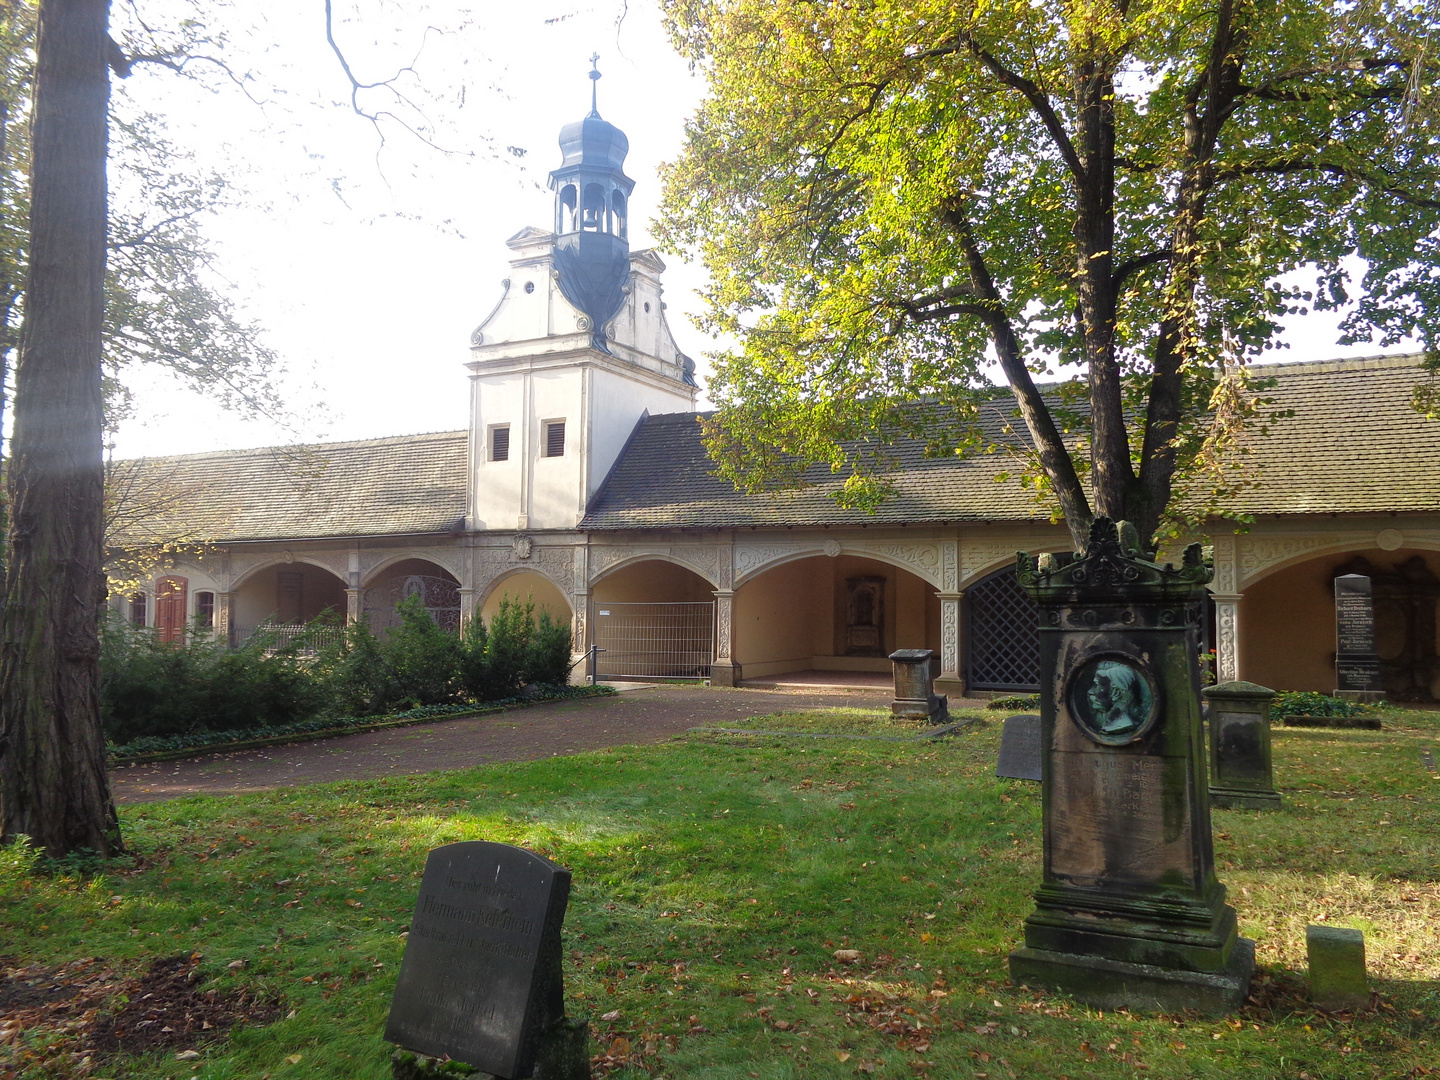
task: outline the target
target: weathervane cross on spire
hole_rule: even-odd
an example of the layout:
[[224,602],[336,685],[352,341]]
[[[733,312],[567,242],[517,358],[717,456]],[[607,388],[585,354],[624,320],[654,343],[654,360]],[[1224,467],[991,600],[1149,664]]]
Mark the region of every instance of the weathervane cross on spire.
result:
[[588,77],[592,80],[592,106],[591,115],[599,117],[597,102],[598,81],[602,76],[598,69],[599,53],[594,53],[590,58],[592,65],[592,70],[588,73]]

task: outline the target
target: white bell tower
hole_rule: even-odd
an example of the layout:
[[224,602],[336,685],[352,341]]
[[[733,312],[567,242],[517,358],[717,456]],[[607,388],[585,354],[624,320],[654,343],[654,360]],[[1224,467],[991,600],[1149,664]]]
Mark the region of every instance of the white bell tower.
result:
[[475,530],[573,530],[643,413],[693,412],[697,394],[692,361],[680,352],[665,320],[660,277],[665,265],[655,252],[628,250],[628,200],[634,184],[622,171],[629,139],[597,114],[593,92],[591,113],[561,131],[562,164],[549,177],[555,196],[554,233],[526,227],[510,239],[511,269],[496,307],[471,335],[470,492],[466,526]]

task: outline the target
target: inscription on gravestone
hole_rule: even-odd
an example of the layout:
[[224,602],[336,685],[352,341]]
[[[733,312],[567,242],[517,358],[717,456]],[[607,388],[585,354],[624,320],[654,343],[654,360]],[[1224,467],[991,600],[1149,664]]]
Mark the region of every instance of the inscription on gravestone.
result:
[[1042,780],[1041,767],[1042,755],[1041,732],[1041,716],[1031,714],[1023,714],[1009,717],[1005,719],[996,771],[996,776],[1037,781]]
[[531,1077],[540,1038],[564,1016],[560,934],[570,886],[571,873],[541,856],[509,845],[479,841],[446,845],[429,852],[385,1033],[387,1041],[426,1055],[452,1058],[502,1078]]
[[1349,574],[1334,578],[1336,614],[1337,667],[1337,690],[1377,690],[1381,689],[1379,661],[1375,646],[1371,579],[1365,575]]

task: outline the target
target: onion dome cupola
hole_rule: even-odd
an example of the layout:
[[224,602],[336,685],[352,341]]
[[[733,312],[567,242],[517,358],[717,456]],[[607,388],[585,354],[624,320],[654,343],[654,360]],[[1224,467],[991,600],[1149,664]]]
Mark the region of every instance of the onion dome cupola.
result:
[[557,283],[564,297],[587,317],[594,347],[608,353],[605,328],[623,306],[630,272],[627,226],[629,197],[635,183],[622,170],[629,147],[627,135],[598,115],[596,89],[600,75],[597,55],[592,57],[592,109],[585,118],[562,128],[559,141],[563,156],[561,166],[550,173],[549,186],[556,194],[554,264]]

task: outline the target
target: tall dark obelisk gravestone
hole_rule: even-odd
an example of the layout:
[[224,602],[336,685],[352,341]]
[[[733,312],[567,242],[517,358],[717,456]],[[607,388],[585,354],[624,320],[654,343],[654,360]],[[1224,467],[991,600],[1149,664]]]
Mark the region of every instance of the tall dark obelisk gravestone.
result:
[[560,935],[570,887],[570,872],[539,855],[510,845],[475,841],[446,845],[429,852],[385,1032],[386,1040],[399,1045],[393,1073],[402,1080],[438,1075],[435,1062],[450,1059],[505,1080],[589,1080],[588,1025],[565,1019]]
[[1334,583],[1336,614],[1336,695],[1378,699],[1382,695],[1379,660],[1375,644],[1372,591],[1372,581],[1367,575],[1349,574],[1336,577]]
[[1133,526],[1098,518],[1084,554],[1018,556],[1018,581],[1040,605],[1044,866],[1035,909],[1025,922],[1025,945],[1009,957],[1012,982],[1063,990],[1094,1006],[1227,1012],[1244,1004],[1254,964],[1253,942],[1237,937],[1236,917],[1214,872],[1205,750],[1199,703],[1198,636],[1206,584],[1211,576],[1197,544],[1186,549],[1182,566],[1159,565],[1143,557]]

